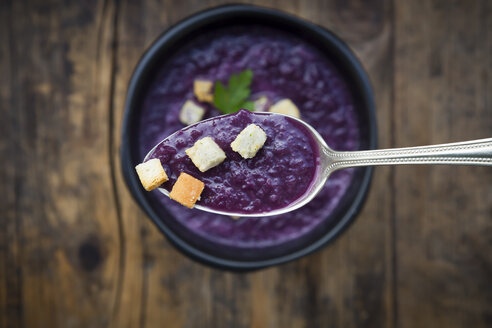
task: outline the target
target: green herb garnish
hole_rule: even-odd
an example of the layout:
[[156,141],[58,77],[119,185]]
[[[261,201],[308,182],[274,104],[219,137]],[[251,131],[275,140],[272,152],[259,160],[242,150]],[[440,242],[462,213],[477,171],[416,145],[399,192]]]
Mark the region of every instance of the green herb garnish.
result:
[[232,74],[228,82],[228,86],[224,86],[220,81],[215,82],[214,99],[214,104],[219,110],[225,114],[228,114],[236,112],[242,108],[250,110],[254,110],[254,103],[247,100],[251,92],[250,87],[253,76],[252,70],[248,69],[238,74]]

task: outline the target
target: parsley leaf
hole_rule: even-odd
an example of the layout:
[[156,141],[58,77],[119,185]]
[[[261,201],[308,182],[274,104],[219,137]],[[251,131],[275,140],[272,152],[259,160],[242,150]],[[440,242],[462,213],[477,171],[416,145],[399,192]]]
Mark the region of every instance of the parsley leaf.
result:
[[248,69],[238,74],[232,74],[228,82],[228,86],[224,86],[220,81],[215,82],[214,99],[214,104],[219,110],[225,114],[236,113],[239,109],[244,108],[250,110],[254,110],[254,104],[247,100],[251,92],[250,87],[253,76],[252,70]]

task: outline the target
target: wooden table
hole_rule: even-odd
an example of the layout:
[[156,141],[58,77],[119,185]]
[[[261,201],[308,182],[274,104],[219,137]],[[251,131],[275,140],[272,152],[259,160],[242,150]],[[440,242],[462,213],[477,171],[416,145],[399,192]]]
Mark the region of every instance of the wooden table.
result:
[[[219,4],[223,1],[63,1],[6,1],[0,3],[0,327],[475,327],[492,327],[492,169],[480,167],[420,167],[376,168],[371,194],[363,211],[353,226],[332,245],[299,261],[249,274],[235,274],[210,269],[194,262],[177,252],[149,221],[130,196],[121,176],[118,153],[120,130],[127,83],[142,52],[167,27],[190,14]],[[347,41],[369,71],[376,97],[380,147],[393,147],[449,142],[492,136],[492,1],[390,1],[271,1],[254,1],[268,7],[277,7],[331,29]]]

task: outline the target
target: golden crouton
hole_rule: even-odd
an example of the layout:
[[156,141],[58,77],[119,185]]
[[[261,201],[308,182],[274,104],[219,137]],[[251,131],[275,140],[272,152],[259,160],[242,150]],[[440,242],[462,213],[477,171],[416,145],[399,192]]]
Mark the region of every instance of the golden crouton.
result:
[[194,80],[194,87],[193,85],[195,95],[200,102],[208,102],[212,103],[213,101],[213,87],[214,83],[212,81],[206,80]]
[[176,201],[189,208],[193,208],[196,202],[199,198],[204,188],[204,183],[188,174],[183,172],[182,171],[174,185],[169,195],[170,198]]
[[136,171],[143,186],[145,190],[150,191],[160,186],[160,185],[168,180],[168,177],[162,166],[160,161],[157,157],[146,162],[140,164],[135,167]]
[[300,118],[300,114],[299,110],[295,104],[289,99],[282,99],[270,107],[269,111],[275,113],[279,113],[281,114],[293,116],[293,117]]

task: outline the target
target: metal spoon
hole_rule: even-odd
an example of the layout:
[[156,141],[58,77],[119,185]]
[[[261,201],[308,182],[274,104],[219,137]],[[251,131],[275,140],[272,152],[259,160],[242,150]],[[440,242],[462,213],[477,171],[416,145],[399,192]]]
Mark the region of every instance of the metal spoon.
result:
[[[240,213],[217,210],[197,204],[194,208],[216,214],[245,217],[263,217],[284,214],[304,206],[314,198],[323,187],[330,174],[339,169],[362,166],[417,164],[443,164],[492,166],[492,138],[481,139],[462,142],[415,147],[342,152],[332,150],[317,131],[311,126],[303,121],[294,117],[288,116],[290,118],[297,121],[306,127],[311,133],[319,148],[320,159],[317,169],[317,173],[314,180],[304,195],[299,198],[286,207],[267,212],[257,213]],[[170,192],[163,188],[157,189],[168,197]],[[145,157],[145,162],[158,145],[156,145]],[[283,115],[271,113],[254,113],[260,115]]]

